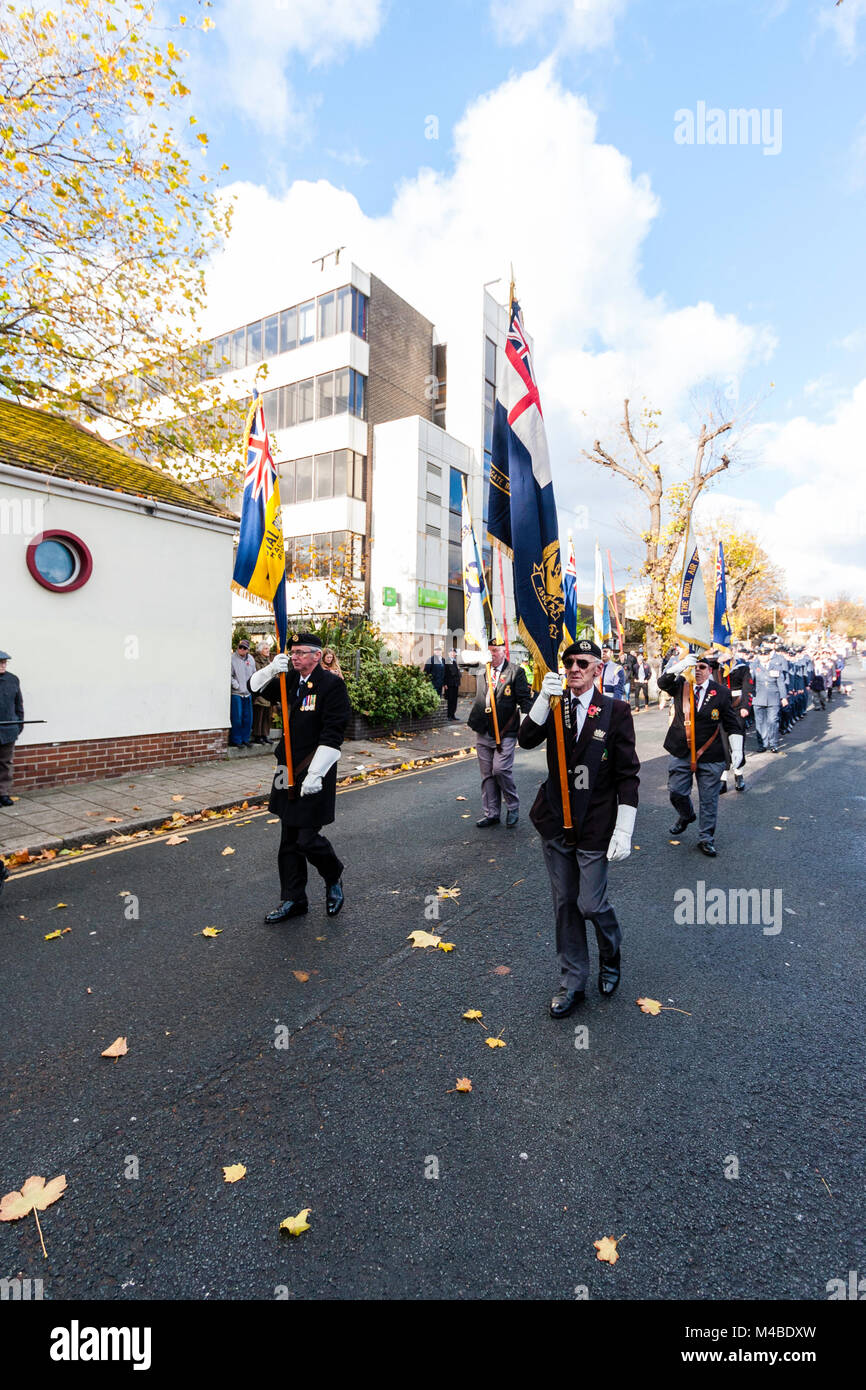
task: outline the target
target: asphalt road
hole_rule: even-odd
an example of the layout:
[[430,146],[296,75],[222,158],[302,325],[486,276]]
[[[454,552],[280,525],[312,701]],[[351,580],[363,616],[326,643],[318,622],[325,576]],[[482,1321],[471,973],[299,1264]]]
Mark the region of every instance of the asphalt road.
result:
[[[803,720],[744,795],[723,798],[715,862],[696,853],[693,829],[672,845],[658,712],[637,718],[643,775],[633,857],[611,870],[612,896],[624,926],[623,985],[610,1002],[590,990],[582,1012],[558,1023],[546,1015],[556,978],[548,884],[527,812],[541,775],[542,753],[517,755],[524,814],[517,831],[474,829],[479,803],[475,761],[447,764],[340,795],[334,841],[347,864],[345,912],[329,922],[317,880],[308,917],[273,929],[260,920],[276,900],[276,827],[264,816],[198,830],[177,848],[156,840],[14,877],[0,899],[4,994],[0,1192],[18,1187],[29,1174],[67,1174],[67,1193],[41,1217],[49,1258],[43,1261],[32,1217],[0,1227],[1,1273],[43,1278],[46,1299],[273,1299],[278,1289],[292,1298],[495,1298],[604,1299],[827,1299],[827,1282],[866,1268],[861,1128],[866,679],[856,672],[854,698]],[[742,925],[678,924],[675,892],[716,887],[781,891],[779,917]],[[405,938],[415,928],[438,930],[454,951],[413,949]],[[625,1235],[615,1267],[597,1262],[594,1240]],[[310,1229],[296,1240],[278,1229],[281,1219],[310,1207]],[[424,913],[439,884],[460,888],[435,922]],[[481,1027],[460,1017],[474,1007],[507,1046],[492,1050]],[[640,994],[685,1011],[646,1016],[634,1004]],[[120,1034],[130,1049],[117,1063],[99,1055]],[[244,1180],[226,1186],[221,1167],[241,1161]],[[124,891],[137,895],[139,919],[126,920]],[[451,1089],[466,1075],[472,1094]]]

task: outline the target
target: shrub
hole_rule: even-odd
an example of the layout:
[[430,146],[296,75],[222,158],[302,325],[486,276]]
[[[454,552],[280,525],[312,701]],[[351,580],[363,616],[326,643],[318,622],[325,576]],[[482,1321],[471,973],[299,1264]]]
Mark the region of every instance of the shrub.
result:
[[344,671],[348,693],[353,709],[374,724],[396,724],[402,719],[417,718],[435,711],[440,706],[440,697],[422,670],[418,667],[398,664],[383,664],[377,660],[368,658],[361,661],[360,672],[357,678],[352,670]]

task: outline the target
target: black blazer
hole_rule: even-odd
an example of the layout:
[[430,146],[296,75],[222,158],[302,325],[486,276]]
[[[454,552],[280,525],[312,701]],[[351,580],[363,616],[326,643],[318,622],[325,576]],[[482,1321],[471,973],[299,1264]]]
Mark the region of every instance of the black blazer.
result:
[[[613,706],[605,743],[606,756],[602,759],[577,838],[577,847],[586,850],[606,850],[616,822],[617,809],[620,804],[637,807],[640,763],[636,753],[634,728],[631,709],[625,701],[595,694],[591,706],[599,708],[605,703]],[[532,821],[541,836],[546,839],[562,834],[564,828],[555,724],[552,711],[543,727],[526,717],[521,724],[518,740],[520,747],[531,749],[546,741],[548,776],[540,788],[530,813]],[[569,769],[569,794],[573,802],[576,769],[582,765],[585,750],[598,726],[598,718],[586,715],[579,739],[575,740],[573,729],[565,727],[566,762]]]
[[[344,680],[333,673],[326,671],[319,664],[308,678],[301,680],[297,672],[290,669],[286,676],[287,698],[295,788],[295,797],[290,801],[279,770],[285,766],[284,738],[280,738],[274,751],[278,766],[270,796],[269,809],[287,825],[305,828],[317,827],[334,822],[335,816],[337,766],[332,767],[324,777],[321,792],[302,798],[299,794],[312,755],[320,744],[339,749],[343,741],[351,707]],[[255,694],[280,706],[280,683],[277,677]]]
[[[514,663],[506,662],[501,669],[494,696],[499,728],[500,738],[517,736],[520,719],[520,711],[526,712],[531,706],[533,699],[523,669]],[[486,672],[482,670],[478,680],[478,691],[467,721],[470,728],[477,733],[484,733],[491,737],[495,736],[492,715],[486,714],[486,701],[487,695]]]
[[[730,734],[743,732],[741,718],[732,705],[730,692],[723,682],[710,678],[700,711],[696,707],[695,728],[695,744],[699,763],[723,763],[727,761],[727,750],[721,731]],[[664,741],[664,747],[672,756],[683,759],[690,758],[690,746],[685,726],[682,697],[685,684],[684,676],[664,673],[659,677],[658,687],[673,697],[673,716]]]

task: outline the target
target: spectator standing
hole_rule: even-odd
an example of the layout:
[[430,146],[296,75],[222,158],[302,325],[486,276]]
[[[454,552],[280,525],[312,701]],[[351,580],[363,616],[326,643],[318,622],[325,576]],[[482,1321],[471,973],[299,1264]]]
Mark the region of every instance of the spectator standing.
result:
[[0,806],[8,807],[13,804],[11,796],[12,784],[12,768],[15,743],[23,729],[24,711],[19,678],[7,669],[7,663],[11,658],[7,652],[0,650]]
[[445,683],[445,666],[442,647],[436,647],[432,655],[425,664],[424,671],[432,683],[437,694],[441,697]]
[[458,659],[458,654],[456,648],[451,648],[449,655],[444,667],[445,694],[447,705],[447,718],[452,721],[457,721],[456,711],[461,675]]
[[[264,699],[260,695],[252,696],[253,703],[252,712],[253,720],[252,724],[251,739],[253,743],[262,744],[267,744],[272,721],[272,708],[270,702]],[[263,640],[258,646],[253,656],[256,669],[261,670],[270,663],[270,643]]]
[[653,671],[644,653],[640,652],[633,657],[634,665],[633,679],[635,692],[635,712],[639,712],[641,694],[643,694],[644,704],[648,709],[649,703],[648,688]]
[[247,639],[241,639],[231,658],[231,727],[229,739],[229,746],[250,746],[252,729],[252,698],[249,692],[248,681],[257,669],[255,661],[251,655]]

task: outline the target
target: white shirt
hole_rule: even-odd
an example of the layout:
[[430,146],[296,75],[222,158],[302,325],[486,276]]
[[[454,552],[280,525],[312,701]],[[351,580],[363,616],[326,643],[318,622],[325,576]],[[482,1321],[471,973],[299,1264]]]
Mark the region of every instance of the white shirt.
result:
[[576,737],[579,737],[585,720],[588,708],[597,692],[593,685],[581,695],[576,697],[570,692],[572,714],[575,722]]
[[700,710],[709,682],[709,676],[702,684],[695,684],[695,704],[696,712]]

